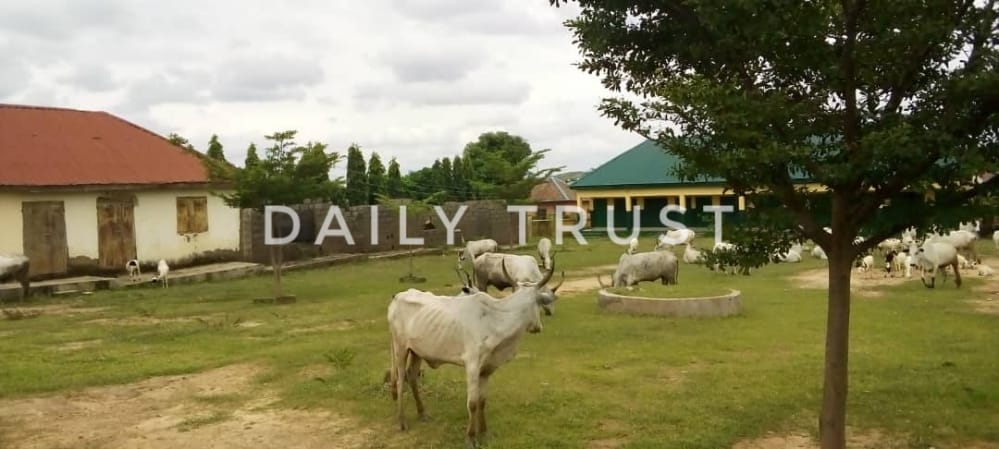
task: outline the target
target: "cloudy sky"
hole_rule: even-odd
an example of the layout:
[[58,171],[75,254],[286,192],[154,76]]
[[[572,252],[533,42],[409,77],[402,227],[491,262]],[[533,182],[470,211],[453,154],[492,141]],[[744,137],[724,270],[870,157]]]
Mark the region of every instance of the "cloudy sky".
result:
[[588,170],[641,141],[639,136],[622,131],[597,113],[595,106],[607,93],[596,78],[573,67],[579,56],[562,22],[575,12],[571,9],[554,9],[544,0],[375,0],[353,1],[298,0],[293,8],[258,0],[169,1],[125,0],[6,0],[0,7],[0,102],[108,111],[164,135],[176,131],[203,150],[211,133],[218,134],[229,159],[241,164],[250,141],[262,145],[264,134],[287,129],[299,130],[299,141],[321,141],[342,152],[352,142],[387,158],[398,157],[404,171],[417,169],[440,157],[454,155],[482,132],[501,129],[525,137],[535,149],[552,148],[544,166],[566,165],[569,170]]

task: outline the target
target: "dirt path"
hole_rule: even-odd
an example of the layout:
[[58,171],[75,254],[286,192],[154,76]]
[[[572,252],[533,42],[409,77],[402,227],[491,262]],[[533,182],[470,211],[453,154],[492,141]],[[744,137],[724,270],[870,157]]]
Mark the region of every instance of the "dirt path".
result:
[[84,448],[119,449],[216,448],[281,447],[311,449],[339,448],[348,449],[366,447],[369,435],[348,418],[325,412],[275,409],[268,407],[278,399],[275,394],[254,388],[250,380],[263,370],[253,365],[234,365],[191,375],[158,377],[127,385],[91,388],[80,391],[44,397],[0,401],[0,447],[13,449]]

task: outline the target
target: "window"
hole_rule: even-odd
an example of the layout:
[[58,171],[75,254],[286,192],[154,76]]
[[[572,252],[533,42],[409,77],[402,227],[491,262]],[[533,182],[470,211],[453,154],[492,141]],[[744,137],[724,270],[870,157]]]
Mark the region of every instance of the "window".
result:
[[177,230],[178,234],[190,234],[208,232],[207,203],[207,197],[201,197],[177,197]]

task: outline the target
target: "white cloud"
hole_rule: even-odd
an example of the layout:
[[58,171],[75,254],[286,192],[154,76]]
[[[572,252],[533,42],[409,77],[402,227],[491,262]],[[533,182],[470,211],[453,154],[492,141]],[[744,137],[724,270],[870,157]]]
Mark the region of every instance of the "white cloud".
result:
[[578,169],[592,168],[642,140],[620,130],[596,112],[595,106],[607,93],[595,78],[572,67],[579,55],[562,23],[574,9],[549,7],[547,2],[440,0],[372,0],[364,2],[299,1],[293,9],[280,9],[262,0],[175,1],[139,0],[11,0],[0,3],[0,58],[0,100],[109,111],[164,135],[176,131],[203,149],[212,133],[219,135],[229,159],[241,164],[250,141],[265,147],[264,134],[297,128],[300,141],[323,141],[339,152],[354,142],[388,160],[396,156],[407,172],[440,158],[453,156],[483,131],[504,130],[524,137],[536,148],[552,148],[543,164]]

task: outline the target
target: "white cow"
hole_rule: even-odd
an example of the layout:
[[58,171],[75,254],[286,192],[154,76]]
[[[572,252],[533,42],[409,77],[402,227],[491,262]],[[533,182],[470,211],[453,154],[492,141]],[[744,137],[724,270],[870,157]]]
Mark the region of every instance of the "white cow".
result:
[[420,397],[417,378],[423,361],[434,369],[446,363],[464,367],[466,376],[468,423],[466,431],[466,444],[471,447],[477,447],[479,440],[486,432],[485,411],[486,391],[489,378],[495,371],[515,357],[521,338],[525,332],[537,333],[542,331],[541,308],[554,304],[556,299],[553,290],[546,287],[554,272],[554,265],[538,283],[525,286],[501,301],[483,293],[451,297],[443,297],[413,289],[396,294],[389,305],[387,316],[391,338],[391,358],[390,385],[393,399],[396,400],[398,425],[402,431],[408,428],[404,412],[403,396],[405,388],[404,382],[409,385],[420,417],[425,417],[424,407]]
[[469,260],[472,261],[481,254],[498,252],[499,244],[494,239],[486,239],[469,241],[465,242],[462,236],[465,247],[457,251],[459,263]]
[[547,270],[551,268],[552,245],[552,241],[548,238],[541,238],[538,243],[538,255],[542,262],[542,267]]
[[999,230],[995,230],[993,233],[993,240],[996,248],[999,249]]
[[[955,274],[955,283],[958,288],[962,284],[957,256],[957,250],[954,246],[944,242],[931,242],[924,243],[922,247],[918,247],[914,244],[910,246],[910,254],[914,254],[916,265],[922,269],[921,279],[924,285],[929,288],[934,288],[937,270],[943,268],[944,283],[946,280],[946,267],[952,267]],[[930,275],[931,283],[927,285],[926,280],[928,272]]]
[[685,244],[683,255],[683,260],[685,263],[692,264],[700,263],[703,261],[703,257],[702,253],[698,250],[694,248],[692,243],[689,242]]
[[[640,282],[660,280],[663,285],[678,284],[678,260],[672,252],[666,251],[653,251],[633,254],[624,254],[619,257],[619,262],[612,279],[611,287],[631,287]],[[602,281],[598,274],[598,282],[602,287],[606,287]]]
[[869,278],[871,271],[874,267],[874,257],[871,255],[867,255],[858,261],[858,273],[867,273]]
[[695,232],[692,229],[684,229],[670,230],[659,235],[657,242],[656,249],[669,248],[676,245],[680,245],[693,242],[696,236]]
[[823,249],[819,245],[815,245],[812,249],[811,252],[812,256],[816,258],[824,260],[828,260],[828,258],[826,254]]
[[940,242],[948,244],[959,250],[965,250],[969,255],[971,261],[980,262],[980,259],[977,254],[974,244],[978,237],[976,233],[965,230],[957,230],[949,232],[947,235],[932,234],[925,242]]
[[12,280],[19,282],[22,287],[20,294],[20,299],[24,299],[30,294],[30,259],[26,256],[19,254],[0,254],[0,283]]
[[[534,257],[527,255],[518,255],[498,253],[488,253],[478,256],[473,262],[473,277],[477,290],[488,293],[488,287],[492,286],[501,291],[511,287],[515,292],[523,285],[529,285],[539,282],[544,276],[538,266],[538,262]],[[549,314],[553,312],[549,307],[544,310]],[[557,290],[561,282],[552,289]]]

